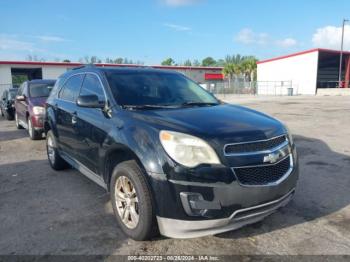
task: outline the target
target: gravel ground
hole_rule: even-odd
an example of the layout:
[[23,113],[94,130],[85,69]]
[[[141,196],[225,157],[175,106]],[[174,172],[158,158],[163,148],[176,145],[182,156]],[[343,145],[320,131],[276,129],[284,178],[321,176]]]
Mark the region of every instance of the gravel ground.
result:
[[248,255],[263,254],[268,255],[281,254],[313,254],[317,255],[350,254],[350,102],[350,97],[228,97],[224,99],[268,113],[287,123],[294,135],[300,158],[300,179],[294,200],[287,206],[259,223],[234,231],[214,236],[185,240],[168,239],[163,237],[147,242],[137,242],[127,238],[118,227],[113,215],[109,197],[104,190],[74,170],[55,172],[48,165],[45,150],[45,141],[30,141],[25,130],[17,130],[13,121],[0,120],[0,255],[21,254],[31,255],[92,254],[96,255],[129,254],[193,254],[224,255],[241,254]]

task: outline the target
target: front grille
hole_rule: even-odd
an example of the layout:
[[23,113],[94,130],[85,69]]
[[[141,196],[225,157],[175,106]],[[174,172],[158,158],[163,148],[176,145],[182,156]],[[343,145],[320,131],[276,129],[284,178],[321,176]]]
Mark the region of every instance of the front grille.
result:
[[229,144],[225,146],[225,154],[234,154],[245,153],[261,151],[270,150],[280,145],[286,141],[286,137],[287,136],[284,135],[277,137],[267,140],[257,141],[244,143],[230,144]]
[[240,183],[244,185],[264,185],[272,183],[277,181],[283,177],[289,171],[291,167],[290,156],[287,157],[278,163],[271,165],[259,166],[249,167],[235,168],[233,169]]

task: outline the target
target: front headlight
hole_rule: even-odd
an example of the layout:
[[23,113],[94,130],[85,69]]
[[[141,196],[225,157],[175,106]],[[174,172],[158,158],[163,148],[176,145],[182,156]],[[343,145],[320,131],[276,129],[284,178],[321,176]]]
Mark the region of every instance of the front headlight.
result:
[[289,128],[285,125],[284,126],[287,132],[287,136],[290,143],[292,146],[294,143],[293,138]]
[[199,138],[189,135],[177,132],[163,130],[160,132],[159,137],[162,145],[164,149],[170,157],[178,163],[187,167],[194,167],[200,164],[221,164],[215,152],[210,145],[203,140]]
[[36,115],[45,114],[45,108],[43,107],[38,106],[34,106],[33,109],[33,113]]

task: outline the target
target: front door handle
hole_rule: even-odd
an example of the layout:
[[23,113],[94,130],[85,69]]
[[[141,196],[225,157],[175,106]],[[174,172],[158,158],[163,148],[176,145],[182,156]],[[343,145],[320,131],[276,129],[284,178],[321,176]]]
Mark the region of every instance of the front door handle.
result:
[[72,120],[71,121],[74,126],[77,122],[77,113],[75,112],[73,113],[72,114]]

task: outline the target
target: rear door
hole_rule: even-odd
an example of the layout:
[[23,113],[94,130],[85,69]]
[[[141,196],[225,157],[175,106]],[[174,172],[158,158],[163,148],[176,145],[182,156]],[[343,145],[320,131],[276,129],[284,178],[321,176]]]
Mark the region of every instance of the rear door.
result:
[[[79,107],[76,116],[77,121],[74,128],[76,133],[77,141],[74,145],[74,149],[77,155],[77,160],[80,162],[92,171],[98,174],[99,149],[101,148],[107,134],[105,130],[105,121],[109,119],[103,109],[95,108],[87,108]],[[79,95],[98,95],[99,101],[105,103],[106,99],[103,86],[98,75],[91,73],[86,73]]]
[[58,97],[55,103],[57,123],[57,127],[58,137],[60,148],[63,152],[74,158],[77,156],[74,151],[76,140],[76,135],[75,131],[74,126],[76,122],[76,117],[77,111],[76,100],[78,95],[84,78],[84,74],[77,74],[68,78],[59,92]]

